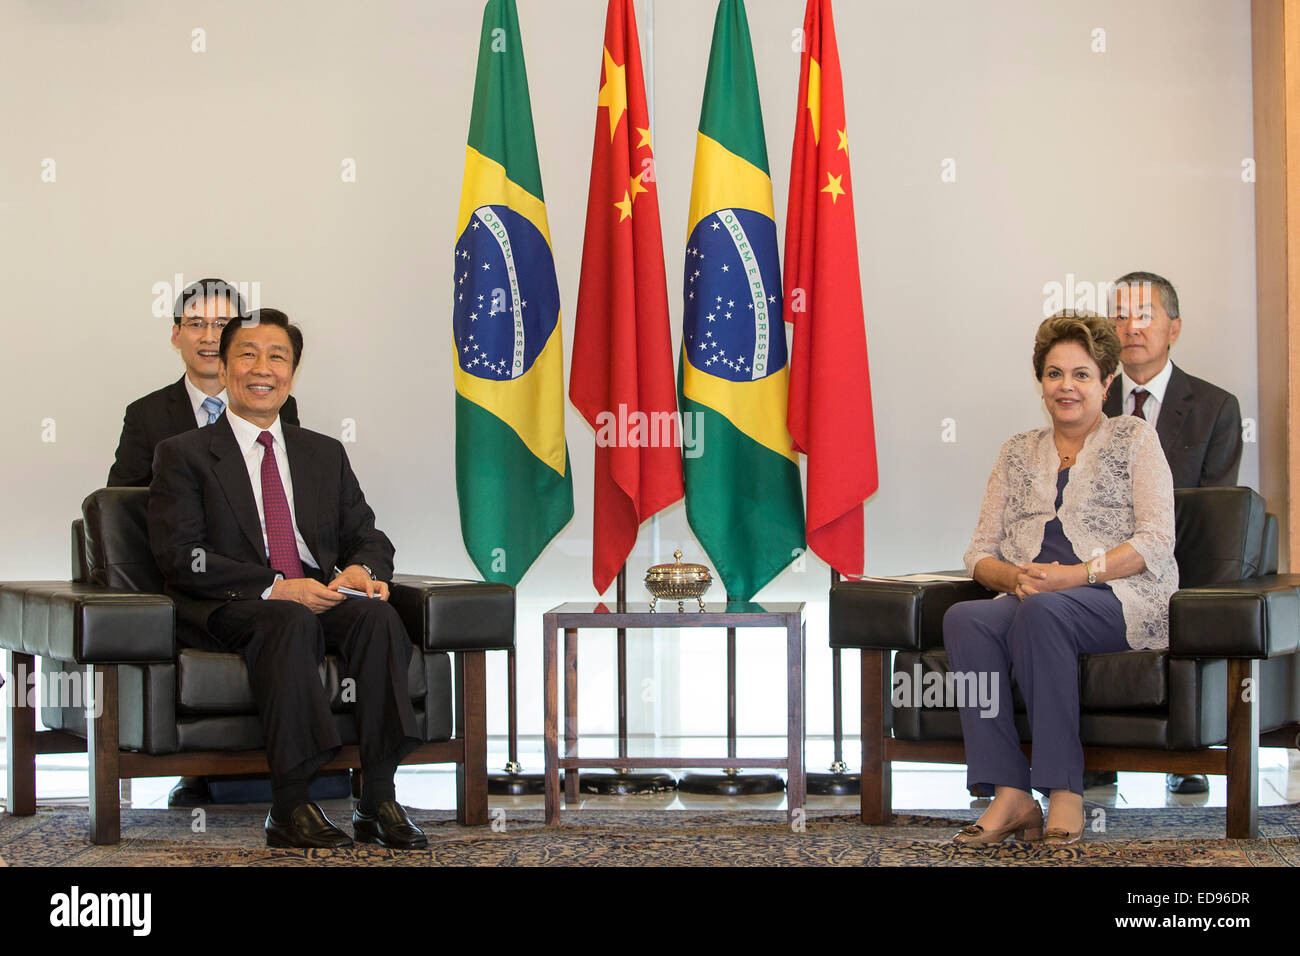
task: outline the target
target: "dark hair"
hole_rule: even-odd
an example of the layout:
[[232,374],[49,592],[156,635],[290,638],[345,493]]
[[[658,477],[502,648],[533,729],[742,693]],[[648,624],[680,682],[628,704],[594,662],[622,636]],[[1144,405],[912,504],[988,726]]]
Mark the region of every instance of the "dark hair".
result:
[[1075,341],[1082,345],[1096,363],[1103,380],[1114,374],[1118,365],[1122,347],[1113,323],[1107,319],[1092,313],[1064,310],[1043,321],[1038,328],[1033,354],[1033,365],[1035,376],[1040,382],[1043,378],[1046,356],[1053,347],[1063,341]]
[[1159,292],[1162,306],[1168,317],[1174,319],[1179,317],[1179,307],[1177,294],[1171,283],[1166,279],[1154,273],[1137,271],[1129,273],[1116,280],[1114,284],[1117,290],[1121,286],[1147,285]]
[[297,368],[301,357],[304,341],[300,327],[290,321],[286,314],[276,309],[265,308],[255,310],[246,316],[241,316],[228,322],[222,330],[219,346],[219,354],[222,364],[226,363],[228,350],[239,329],[255,327],[262,325],[272,325],[285,330],[291,343],[293,354],[293,370]]
[[234,315],[241,315],[244,310],[244,303],[237,289],[225,280],[218,278],[204,278],[190,284],[179,294],[174,307],[174,324],[179,325],[185,317],[185,308],[195,299],[205,300],[212,296],[225,296],[231,305]]

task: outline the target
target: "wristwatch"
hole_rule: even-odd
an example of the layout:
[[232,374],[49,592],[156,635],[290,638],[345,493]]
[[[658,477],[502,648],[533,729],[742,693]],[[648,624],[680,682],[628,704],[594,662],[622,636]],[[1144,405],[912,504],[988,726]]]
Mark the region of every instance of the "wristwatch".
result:
[[1092,560],[1086,563],[1087,573],[1087,580],[1090,585],[1097,583],[1096,569]]
[[373,570],[369,566],[365,564],[360,565],[363,569],[369,576],[372,581],[376,581],[378,579]]

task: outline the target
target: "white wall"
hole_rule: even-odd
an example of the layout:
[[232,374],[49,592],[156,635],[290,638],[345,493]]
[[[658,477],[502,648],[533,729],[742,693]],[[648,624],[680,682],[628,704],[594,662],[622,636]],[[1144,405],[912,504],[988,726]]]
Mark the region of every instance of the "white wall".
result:
[[[282,308],[305,327],[307,346],[296,389],[305,425],[336,435],[344,417],[358,422],[353,463],[405,570],[473,576],[461,543],[455,503],[448,295],[452,246],[482,7],[478,0],[339,2],[3,0],[0,5],[0,278],[5,345],[0,352],[0,579],[66,577],[68,522],[108,471],[126,402],[179,376],[167,319],[151,315],[154,283],[213,274],[260,285],[262,303]],[[1185,324],[1175,361],[1237,394],[1247,418],[1256,410],[1253,192],[1240,173],[1252,150],[1249,6],[1244,0],[1094,0],[1045,4],[1031,0],[840,0],[836,13],[845,82],[882,487],[866,509],[869,574],[958,567],[999,441],[1043,420],[1028,361],[1048,282],[1102,282],[1134,268],[1164,273],[1179,288]],[[518,0],[567,340],[571,344],[605,6],[601,0]],[[678,295],[694,140],[715,5],[697,0],[655,0],[655,146],[670,293]],[[571,411],[567,424],[575,477],[576,517],[520,585],[521,730],[540,732],[540,611],[564,599],[589,599],[592,431]],[[722,638],[634,639],[634,728],[714,733],[724,725]],[[802,0],[749,0],[781,235],[799,74],[790,34],[802,23]],[[830,730],[825,566],[814,559],[774,581],[762,598],[809,601],[810,732]],[[742,643],[741,731],[782,733],[783,657],[777,635]],[[584,730],[610,730],[614,700],[597,681],[612,666],[611,640],[584,639]],[[678,546],[702,561],[679,504],[661,522],[662,555]],[[630,562],[634,583],[651,560],[648,531]],[[1240,481],[1257,483],[1257,446],[1247,445]],[[661,678],[650,703],[639,700],[644,676]],[[956,160],[957,182],[940,182],[941,162]],[[341,163],[356,159],[357,183],[341,182]],[[43,159],[56,161],[57,182],[41,182]],[[194,29],[206,30],[206,53],[191,52]],[[957,442],[940,440],[946,418],[955,419]],[[504,732],[504,708],[494,709],[490,730]],[[1092,52],[1096,28],[1105,30],[1106,52]],[[55,442],[42,441],[44,419],[55,420]],[[651,24],[645,1],[638,3],[643,34]],[[850,664],[848,707],[857,706]]]

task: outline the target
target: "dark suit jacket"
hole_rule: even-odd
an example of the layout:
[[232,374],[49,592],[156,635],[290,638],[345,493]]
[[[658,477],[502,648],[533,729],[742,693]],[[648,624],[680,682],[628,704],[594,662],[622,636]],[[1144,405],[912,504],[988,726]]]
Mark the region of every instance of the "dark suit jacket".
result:
[[[155,454],[147,520],[152,550],[165,580],[167,594],[175,600],[178,621],[205,634],[208,615],[228,601],[257,599],[277,578],[268,561],[252,486],[245,462],[227,418],[223,415],[216,423],[160,442]],[[283,432],[293,490],[295,519],[304,541],[326,575],[353,564],[367,564],[379,579],[392,579],[394,548],[387,536],[375,528],[373,512],[367,504],[341,443],[333,438],[285,424]]]
[[[151,467],[156,446],[163,440],[196,428],[195,414],[182,378],[133,402],[126,408],[120,440],[107,482],[108,486],[148,487],[152,476]],[[281,410],[281,422],[291,425],[299,425],[296,402],[290,395]]]
[[[1230,393],[1201,379],[1189,375],[1174,365],[1155,427],[1172,473],[1175,488],[1236,486],[1243,445],[1241,418],[1237,399]],[[1102,407],[1106,416],[1114,417],[1124,414],[1123,382],[1118,371]]]

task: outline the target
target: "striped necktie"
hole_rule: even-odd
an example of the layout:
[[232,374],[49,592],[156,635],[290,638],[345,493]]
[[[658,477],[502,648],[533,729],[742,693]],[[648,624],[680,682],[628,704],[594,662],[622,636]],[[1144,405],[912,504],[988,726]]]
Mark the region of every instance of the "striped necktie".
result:
[[207,412],[208,416],[206,424],[210,425],[214,423],[220,415],[224,409],[224,404],[220,399],[210,396],[205,398],[201,404],[201,408]]

